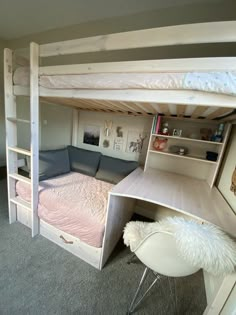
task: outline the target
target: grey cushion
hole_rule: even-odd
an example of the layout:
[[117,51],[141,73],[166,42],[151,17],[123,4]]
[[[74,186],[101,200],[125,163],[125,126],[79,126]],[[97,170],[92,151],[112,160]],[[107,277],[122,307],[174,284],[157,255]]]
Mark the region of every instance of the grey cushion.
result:
[[70,165],[68,152],[67,148],[63,148],[65,149],[52,150],[42,151],[39,152],[39,181],[43,180],[63,174],[71,172],[70,171]]
[[74,171],[87,175],[92,176],[94,177],[97,171],[101,155],[101,153],[99,152],[91,151],[79,148],[72,146],[68,146],[70,165],[71,170]]
[[111,157],[103,155],[102,155],[99,166],[98,172],[97,172],[95,177],[98,179],[109,182],[115,184],[116,184],[138,167],[138,162],[134,161],[128,161]]

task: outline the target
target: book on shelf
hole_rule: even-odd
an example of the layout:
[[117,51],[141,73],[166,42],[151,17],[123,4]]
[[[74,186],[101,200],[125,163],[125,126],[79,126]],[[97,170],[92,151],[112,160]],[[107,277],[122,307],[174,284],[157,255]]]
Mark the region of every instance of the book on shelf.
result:
[[152,133],[155,133],[157,121],[157,116],[159,115],[155,115],[153,119],[153,122]]
[[159,115],[155,115],[154,118],[152,132],[154,134],[158,134],[160,132],[161,122],[161,116]]
[[161,117],[162,116],[158,115],[157,120],[155,133],[158,134],[160,132],[161,122]]

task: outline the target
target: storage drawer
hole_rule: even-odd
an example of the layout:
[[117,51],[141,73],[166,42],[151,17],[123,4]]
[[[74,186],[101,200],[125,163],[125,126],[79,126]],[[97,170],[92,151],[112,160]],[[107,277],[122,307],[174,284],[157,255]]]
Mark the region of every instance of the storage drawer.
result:
[[77,238],[66,233],[48,224],[44,221],[40,220],[40,234],[73,254],[92,265],[93,266],[98,269],[100,269],[100,259],[102,252],[102,248],[98,248],[88,245]]

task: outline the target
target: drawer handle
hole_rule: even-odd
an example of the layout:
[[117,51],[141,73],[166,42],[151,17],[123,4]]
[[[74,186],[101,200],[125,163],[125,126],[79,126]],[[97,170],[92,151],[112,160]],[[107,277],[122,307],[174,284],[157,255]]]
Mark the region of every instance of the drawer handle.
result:
[[64,243],[69,244],[73,244],[73,241],[69,241],[64,238],[63,235],[60,235],[61,240],[62,239]]

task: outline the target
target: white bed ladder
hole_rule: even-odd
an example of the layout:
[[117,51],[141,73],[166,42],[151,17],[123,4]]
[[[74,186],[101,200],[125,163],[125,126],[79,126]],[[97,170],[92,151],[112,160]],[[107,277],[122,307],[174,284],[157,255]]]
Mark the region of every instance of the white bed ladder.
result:
[[[30,45],[30,120],[20,119],[17,118],[16,102],[16,98],[13,93],[13,52],[9,49],[4,49],[4,82],[5,104],[6,140],[7,177],[8,187],[9,224],[11,224],[17,220],[17,205],[27,209],[29,211],[31,211],[31,218],[32,238],[39,233],[39,219],[37,214],[38,202],[38,166],[39,136],[39,104],[38,81],[38,74],[39,46],[32,42]],[[31,136],[31,146],[30,150],[27,150],[17,147],[17,122],[30,124]],[[31,171],[31,179],[18,174],[18,154],[30,157]],[[16,181],[21,181],[31,185],[31,203],[27,202],[16,196]]]

